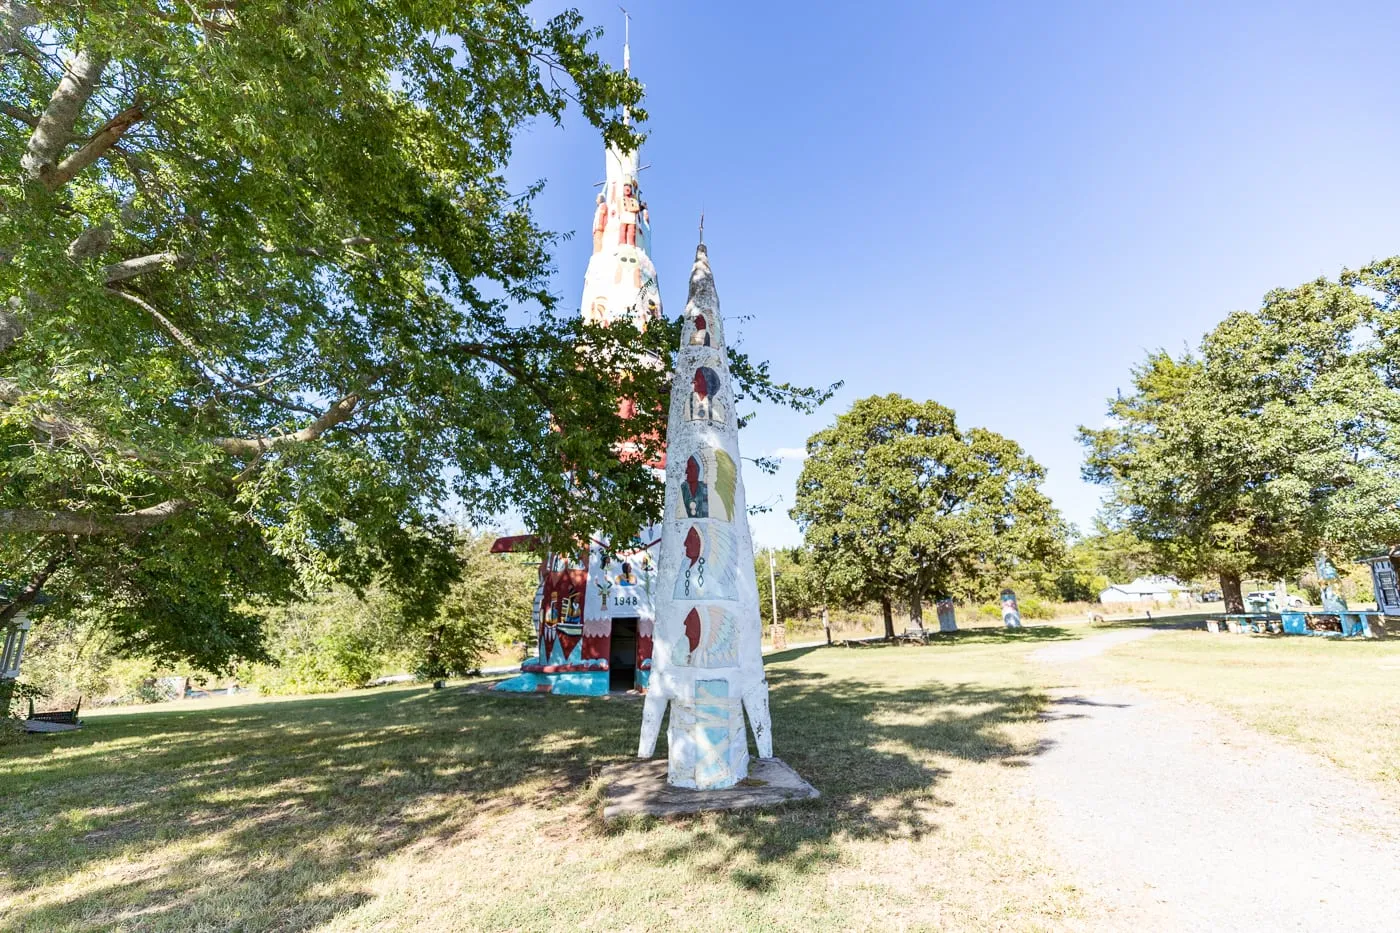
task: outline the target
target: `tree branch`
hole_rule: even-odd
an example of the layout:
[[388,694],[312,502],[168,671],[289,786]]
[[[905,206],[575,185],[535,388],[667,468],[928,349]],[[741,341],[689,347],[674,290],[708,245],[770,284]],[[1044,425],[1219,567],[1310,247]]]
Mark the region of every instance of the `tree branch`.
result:
[[79,172],[94,162],[114,146],[130,127],[144,118],[147,114],[142,104],[136,104],[111,119],[80,148],[61,162],[47,178],[46,182],[50,188],[57,188],[71,180]]
[[0,625],[6,625],[20,612],[32,605],[37,599],[43,585],[62,564],[65,556],[64,552],[58,551],[49,560],[29,581],[25,586],[11,601],[0,608]]
[[107,58],[89,55],[88,50],[80,50],[69,62],[44,112],[40,117],[27,145],[25,154],[21,158],[21,169],[25,175],[52,188],[58,186],[50,181],[56,170],[56,164],[64,149],[73,139],[75,126],[94,90],[107,62]]
[[203,359],[203,354],[197,344],[156,308],[137,296],[116,288],[106,288],[106,292],[120,297],[140,307],[155,319],[191,356],[203,371],[202,374],[207,381],[213,383],[216,376],[226,382],[232,382],[226,375]]
[[0,103],[0,112],[27,125],[32,129],[37,128],[39,120],[39,117],[21,108],[8,104]]
[[152,507],[128,513],[108,514],[69,511],[15,510],[0,510],[0,532],[52,533],[89,536],[112,534],[130,536],[138,535],[168,520],[188,508],[190,503],[181,499],[171,499]]
[[0,53],[16,50],[25,50],[29,44],[23,35],[23,30],[39,23],[39,16],[36,10],[28,4],[10,0],[0,0]]
[[23,334],[25,327],[23,322],[15,311],[18,305],[18,299],[13,299],[9,302],[0,303],[0,354],[5,351]]
[[[217,253],[201,257],[186,253],[160,252],[126,260],[107,266],[104,272],[104,285],[111,286],[165,268],[176,268],[196,262],[216,261],[224,255]],[[310,246],[288,247],[264,246],[256,247],[255,252],[265,256],[288,254],[318,258],[325,258],[336,250],[376,244],[377,240],[367,237],[356,236],[344,238],[335,243],[324,246]]]
[[109,287],[119,283],[168,266],[173,267],[185,262],[187,257],[171,252],[161,252],[126,260],[107,266],[104,271],[104,284]]
[[361,400],[357,393],[351,393],[342,398],[304,428],[288,434],[249,438],[215,438],[211,442],[232,456],[256,457],[269,450],[317,439],[327,431],[350,418]]

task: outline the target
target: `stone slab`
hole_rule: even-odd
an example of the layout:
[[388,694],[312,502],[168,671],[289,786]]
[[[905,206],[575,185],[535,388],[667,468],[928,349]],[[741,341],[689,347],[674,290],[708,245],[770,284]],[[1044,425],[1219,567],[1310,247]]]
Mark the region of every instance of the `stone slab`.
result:
[[734,787],[720,790],[697,790],[675,787],[666,783],[668,762],[665,758],[636,760],[607,766],[600,776],[604,782],[604,822],[626,815],[667,816],[719,810],[732,810],[768,807],[795,801],[817,799],[821,794],[779,758],[750,759],[748,778]]

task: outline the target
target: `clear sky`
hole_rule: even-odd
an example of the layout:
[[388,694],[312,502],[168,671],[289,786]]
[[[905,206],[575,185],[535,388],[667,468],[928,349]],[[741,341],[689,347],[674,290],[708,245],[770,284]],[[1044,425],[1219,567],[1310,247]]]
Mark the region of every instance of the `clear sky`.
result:
[[[1150,349],[1192,346],[1229,311],[1256,307],[1264,292],[1400,252],[1400,121],[1395,120],[1400,5],[1327,3],[860,4],[631,1],[633,71],[648,87],[642,192],[649,205],[666,314],[681,312],[700,210],[728,329],[752,355],[771,360],[775,377],[807,384],[847,383],[835,400],[811,417],[765,408],[739,438],[744,455],[792,453],[776,478],[745,470],[749,501],[776,506],[752,521],[759,544],[799,544],[801,536],[788,516],[805,440],[861,396],[893,392],[952,406],[963,425],[982,425],[1016,440],[1048,469],[1047,490],[1068,519],[1087,528],[1101,493],[1081,480],[1076,425],[1103,423],[1106,402]],[[571,308],[579,302],[595,188],[604,164],[598,137],[576,118],[561,130],[541,124],[520,141],[514,173],[549,180],[537,210],[547,228],[577,232],[557,253],[556,291]],[[603,45],[621,62],[622,16],[615,2],[577,3],[589,21],[609,29]],[[541,19],[560,7],[539,1]]]

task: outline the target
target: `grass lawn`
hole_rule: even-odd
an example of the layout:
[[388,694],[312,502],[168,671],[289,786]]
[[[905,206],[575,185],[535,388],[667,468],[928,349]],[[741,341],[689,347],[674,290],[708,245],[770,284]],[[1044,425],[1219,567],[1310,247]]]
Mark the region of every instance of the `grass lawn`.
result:
[[595,776],[602,765],[634,753],[641,711],[637,700],[499,696],[466,690],[407,688],[319,697],[90,714],[82,733],[26,739],[0,748],[0,925],[7,930],[510,930],[1059,928],[1077,925],[1092,909],[1051,862],[1023,783],[1041,729],[1036,717],[1046,700],[1025,654],[1047,640],[1074,636],[1050,627],[936,637],[929,646],[805,649],[769,658],[776,752],[823,791],[821,800],[767,812],[626,823],[605,831]]
[[1288,739],[1377,783],[1400,806],[1400,639],[1373,640],[1210,634],[1202,630],[1165,631],[1149,639],[1118,646],[1085,664],[1084,677],[1128,684],[1217,707],[1258,729]]

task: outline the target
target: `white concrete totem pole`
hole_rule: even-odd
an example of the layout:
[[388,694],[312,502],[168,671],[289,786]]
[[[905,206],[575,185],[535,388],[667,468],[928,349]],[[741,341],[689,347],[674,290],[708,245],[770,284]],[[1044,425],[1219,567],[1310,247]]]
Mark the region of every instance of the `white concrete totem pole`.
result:
[[761,621],[737,436],[737,420],[717,295],[705,245],[697,246],[673,380],[668,425],[665,507],[659,562],[652,672],[644,707],[638,757],[651,757],[669,704],[668,784],[701,790],[731,787],[748,776],[749,757],[743,719],[746,711],[760,758],[772,758],[771,727],[761,645]]

